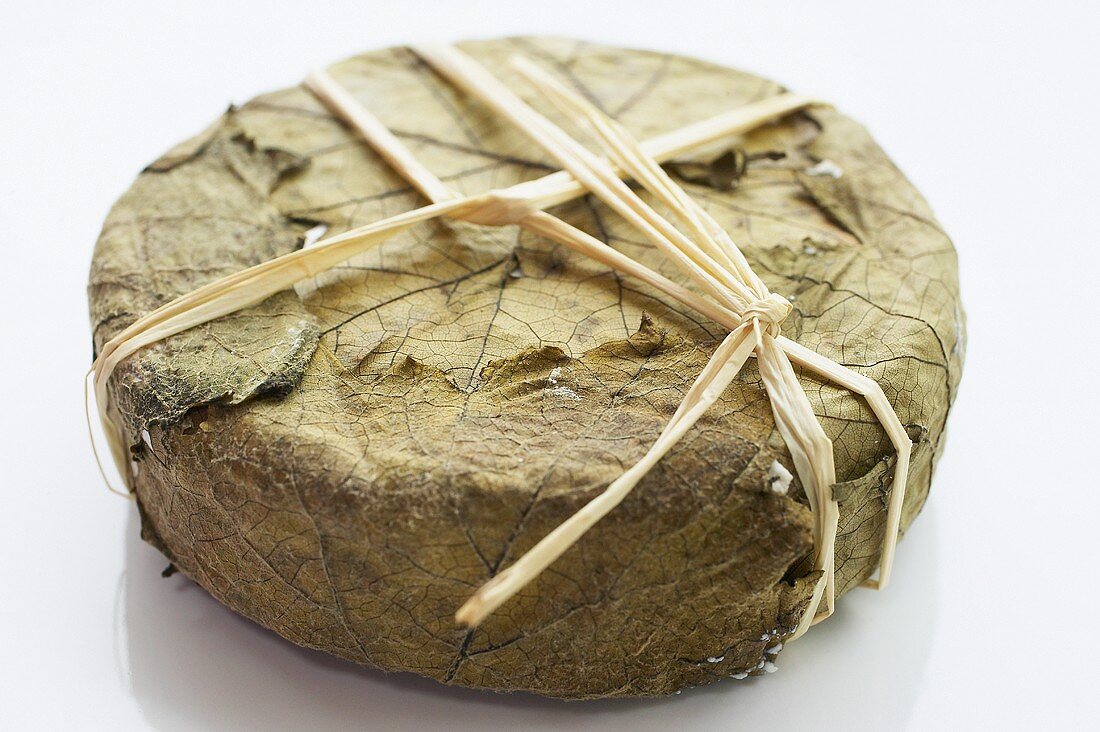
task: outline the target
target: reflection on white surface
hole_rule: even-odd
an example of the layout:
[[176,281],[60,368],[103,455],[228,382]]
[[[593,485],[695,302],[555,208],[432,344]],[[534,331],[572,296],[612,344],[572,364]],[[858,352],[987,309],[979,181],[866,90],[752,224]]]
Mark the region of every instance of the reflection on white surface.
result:
[[825,721],[844,722],[845,729],[904,729],[921,686],[936,621],[937,523],[934,504],[926,510],[899,549],[894,582],[886,592],[857,591],[844,597],[835,616],[781,653],[778,673],[754,679],[722,682],[667,698],[565,703],[522,694],[503,695],[448,687],[410,674],[385,674],[297,647],[229,611],[184,576],[160,577],[167,560],[139,539],[136,514],[128,523],[122,621],[117,626],[132,693],[150,726],[159,730],[320,730],[531,729],[599,727],[603,730],[671,729],[679,727],[729,729],[731,720],[740,728],[811,729]]

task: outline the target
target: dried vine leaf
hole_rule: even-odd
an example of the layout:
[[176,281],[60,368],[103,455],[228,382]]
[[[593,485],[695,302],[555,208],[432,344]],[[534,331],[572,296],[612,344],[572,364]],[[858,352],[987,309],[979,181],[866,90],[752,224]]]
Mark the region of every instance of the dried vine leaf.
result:
[[[411,230],[316,282],[137,354],[117,371],[110,384],[139,462],[136,486],[145,535],[190,576],[231,607],[295,642],[383,668],[413,670],[451,683],[573,697],[655,694],[763,668],[764,652],[793,627],[813,585],[802,566],[811,550],[809,513],[796,480],[788,496],[771,490],[774,459],[791,469],[753,365],[626,501],[548,571],[473,632],[456,630],[452,614],[478,584],[527,549],[645,452],[724,333],[712,323],[597,265],[514,228],[493,229],[445,220]],[[833,111],[813,112],[729,142],[747,158],[736,189],[684,183],[744,248],[758,274],[796,305],[786,335],[879,381],[917,443],[903,527],[920,511],[961,367],[962,333],[953,249],[923,201],[860,127]],[[97,345],[158,304],[207,281],[299,246],[305,229],[324,223],[330,235],[417,206],[423,201],[299,87],[258,97],[149,168],[111,213],[97,248],[89,290]],[[443,83],[406,50],[396,48],[349,59],[332,70],[449,185],[467,195],[541,176],[554,167],[517,132]],[[525,96],[504,62],[517,49],[550,65],[641,138],[649,137],[780,90],[759,78],[685,58],[544,39],[512,39],[462,45]],[[846,390],[803,381],[835,447],[841,506],[837,591],[851,589],[873,570],[882,538],[890,446],[867,407]],[[602,206],[584,198],[553,211],[679,282],[678,273]],[[698,151],[702,163],[722,155],[714,149]]]

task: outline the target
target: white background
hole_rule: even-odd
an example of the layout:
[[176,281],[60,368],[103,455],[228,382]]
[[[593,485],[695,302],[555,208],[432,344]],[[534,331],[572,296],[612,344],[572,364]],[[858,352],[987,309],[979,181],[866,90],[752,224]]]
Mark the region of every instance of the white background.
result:
[[[0,8],[0,334],[0,728],[13,729],[205,730],[356,729],[833,729],[1098,728],[1096,531],[1100,523],[1096,393],[1100,159],[1096,129],[1100,23],[1088,3],[886,3],[692,2],[369,2],[285,4],[270,2],[34,2]],[[895,583],[882,595],[862,590],[844,598],[834,618],[782,653],[779,672],[755,681],[725,683],[662,700],[570,704],[449,689],[424,680],[358,669],[293,646],[231,614],[182,577],[159,578],[165,560],[139,540],[133,506],[102,488],[85,437],[80,384],[91,357],[84,288],[93,245],[107,209],[142,167],[173,143],[199,130],[231,102],[296,82],[309,70],[362,50],[405,42],[536,32],[693,54],[754,71],[827,99],[865,124],[928,198],[958,247],[970,332],[967,368],[929,505],[899,549]]]

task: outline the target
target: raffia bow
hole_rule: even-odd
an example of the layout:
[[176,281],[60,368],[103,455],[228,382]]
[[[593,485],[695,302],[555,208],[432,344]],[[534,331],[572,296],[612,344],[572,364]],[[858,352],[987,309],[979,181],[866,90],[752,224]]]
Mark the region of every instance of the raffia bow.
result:
[[[487,226],[519,225],[655,287],[729,329],[729,335],[720,344],[649,451],[602,492],[474,594],[455,614],[459,622],[473,627],[543,571],[621,501],[718,398],[751,356],[755,355],[777,427],[789,449],[813,513],[814,568],[822,573],[794,637],[834,611],[834,548],[840,511],[831,491],[836,478],[831,443],[818,422],[792,368],[792,362],[865,398],[898,452],[877,581],[867,583],[882,589],[890,579],[912,442],[877,383],[782,336],[779,329],[793,307],[785,298],[769,291],[727,233],[657,164],[713,139],[748,130],[815,102],[807,97],[783,93],[639,145],[626,130],[529,61],[514,59],[516,69],[572,121],[593,132],[608,158],[597,157],[519,99],[476,62],[453,47],[417,47],[416,52],[446,78],[515,124],[559,162],[564,171],[502,190],[464,198],[446,186],[348,92],[323,71],[309,77],[305,85],[370,144],[397,171],[433,203],[427,206],[339,235],[207,284],[140,318],[109,341],[96,358],[90,373],[95,402],[114,458],[124,476],[126,461],[123,433],[110,416],[108,382],[117,365],[141,348],[180,332],[251,305],[333,267],[418,223],[444,215]],[[638,229],[694,282],[704,296],[668,279],[543,210],[590,191]],[[628,175],[674,213],[689,233],[680,231],[621,182]]]

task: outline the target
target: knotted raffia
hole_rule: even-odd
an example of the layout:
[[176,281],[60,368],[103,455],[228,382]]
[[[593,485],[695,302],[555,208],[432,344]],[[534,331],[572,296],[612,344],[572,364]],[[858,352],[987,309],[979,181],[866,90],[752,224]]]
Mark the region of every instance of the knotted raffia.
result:
[[[136,351],[176,333],[255,304],[284,289],[335,266],[410,227],[442,215],[488,226],[519,225],[649,284],[730,330],[650,450],[600,494],[504,571],[488,582],[456,613],[458,622],[474,626],[538,575],[616,505],[714,403],[752,355],[756,357],[778,430],[790,451],[814,515],[814,569],[822,573],[795,637],[833,610],[834,549],[839,511],[831,490],[835,479],[832,448],[795,376],[791,362],[864,396],[897,450],[893,488],[888,505],[886,535],[881,555],[878,588],[889,580],[912,445],[905,430],[876,383],[781,336],[781,325],[791,310],[790,302],[767,289],[735,244],[716,222],[665,173],[658,163],[721,136],[747,130],[812,103],[808,98],[785,93],[639,145],[623,128],[528,61],[514,61],[523,76],[574,123],[589,129],[609,158],[597,157],[524,103],[473,60],[451,47],[418,48],[418,53],[440,73],[520,128],[559,162],[564,171],[506,189],[468,197],[459,196],[420,163],[394,135],[326,73],[314,74],[306,85],[433,204],[337,236],[206,285],[140,318],[105,345],[92,367],[95,400],[114,457],[121,470],[126,465],[123,435],[110,416],[107,383],[116,366]],[[673,282],[542,210],[590,191],[632,224],[692,279],[704,296]],[[630,176],[673,213],[688,233],[681,232],[619,179]]]

